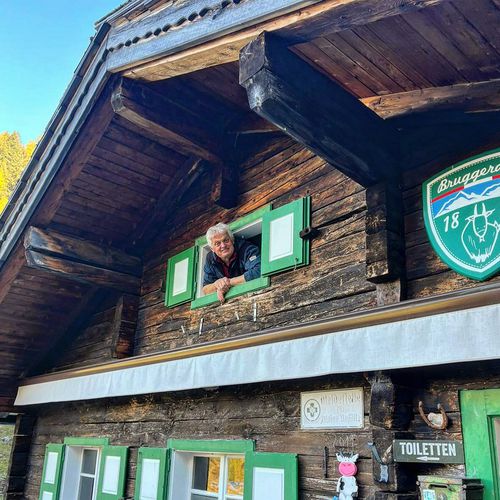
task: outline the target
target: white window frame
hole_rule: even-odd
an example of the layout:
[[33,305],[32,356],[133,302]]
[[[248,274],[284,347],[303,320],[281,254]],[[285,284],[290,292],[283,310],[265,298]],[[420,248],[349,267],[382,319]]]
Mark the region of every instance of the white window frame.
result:
[[74,500],[78,498],[81,476],[92,477],[91,475],[82,472],[83,460],[83,454],[84,450],[96,450],[97,454],[94,481],[92,500],[96,500],[102,449],[96,446],[79,446],[67,445],[63,468],[61,492],[58,500]]
[[[203,285],[204,267],[207,257],[211,250],[207,241],[205,244],[199,246],[197,268],[197,285],[195,299],[206,296],[203,292]],[[262,217],[238,229],[232,230],[234,237],[242,237],[246,239],[262,234]],[[259,251],[263,251],[260,247]]]
[[[229,453],[216,453],[176,451],[172,455],[172,462],[169,485],[169,493],[168,498],[179,500],[191,500],[192,494],[204,495],[215,500],[243,500],[243,496],[233,495],[226,494],[226,490],[228,474],[228,463],[230,458],[234,458],[245,459],[245,454]],[[194,457],[220,458],[221,462],[219,480],[219,494],[209,493],[201,490],[197,490],[192,487],[194,470]]]

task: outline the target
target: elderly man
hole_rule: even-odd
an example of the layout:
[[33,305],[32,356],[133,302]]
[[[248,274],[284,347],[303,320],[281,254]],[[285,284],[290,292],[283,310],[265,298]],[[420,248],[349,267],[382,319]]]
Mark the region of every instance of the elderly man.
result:
[[207,294],[216,292],[219,300],[224,303],[226,293],[231,287],[260,277],[261,267],[260,249],[255,245],[243,239],[235,238],[227,224],[219,223],[208,229],[206,235],[211,251],[208,255],[204,266],[203,287],[203,292]]

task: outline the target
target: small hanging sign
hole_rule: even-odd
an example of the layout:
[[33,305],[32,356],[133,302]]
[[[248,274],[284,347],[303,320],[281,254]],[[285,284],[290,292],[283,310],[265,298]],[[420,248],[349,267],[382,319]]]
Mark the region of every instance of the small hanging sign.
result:
[[455,441],[449,441],[441,440],[437,441],[415,440],[393,440],[393,453],[394,461],[399,462],[429,463],[444,464],[460,464],[464,463],[464,453],[462,443]]
[[363,428],[364,420],[363,388],[354,388],[353,389],[312,392],[301,393],[301,429],[328,429],[351,428]]
[[455,271],[472,279],[484,280],[496,273],[500,268],[500,148],[465,160],[441,172],[423,184],[423,208],[425,225],[431,244],[440,258]]

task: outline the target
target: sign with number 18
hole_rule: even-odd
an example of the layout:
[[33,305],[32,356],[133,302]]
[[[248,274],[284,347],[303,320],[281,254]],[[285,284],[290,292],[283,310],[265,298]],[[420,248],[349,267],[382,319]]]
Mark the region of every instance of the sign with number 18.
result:
[[483,280],[495,274],[500,269],[500,148],[465,160],[441,172],[423,184],[423,206],[425,226],[432,245],[439,257],[455,271],[472,279]]

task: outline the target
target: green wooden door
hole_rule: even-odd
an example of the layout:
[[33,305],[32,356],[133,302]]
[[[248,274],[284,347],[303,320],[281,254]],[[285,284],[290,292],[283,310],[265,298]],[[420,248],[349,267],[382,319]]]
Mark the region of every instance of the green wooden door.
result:
[[484,495],[484,500],[500,500],[500,389],[486,389],[488,390],[460,391],[460,401],[462,416],[462,425],[467,476],[480,478],[485,486]]

